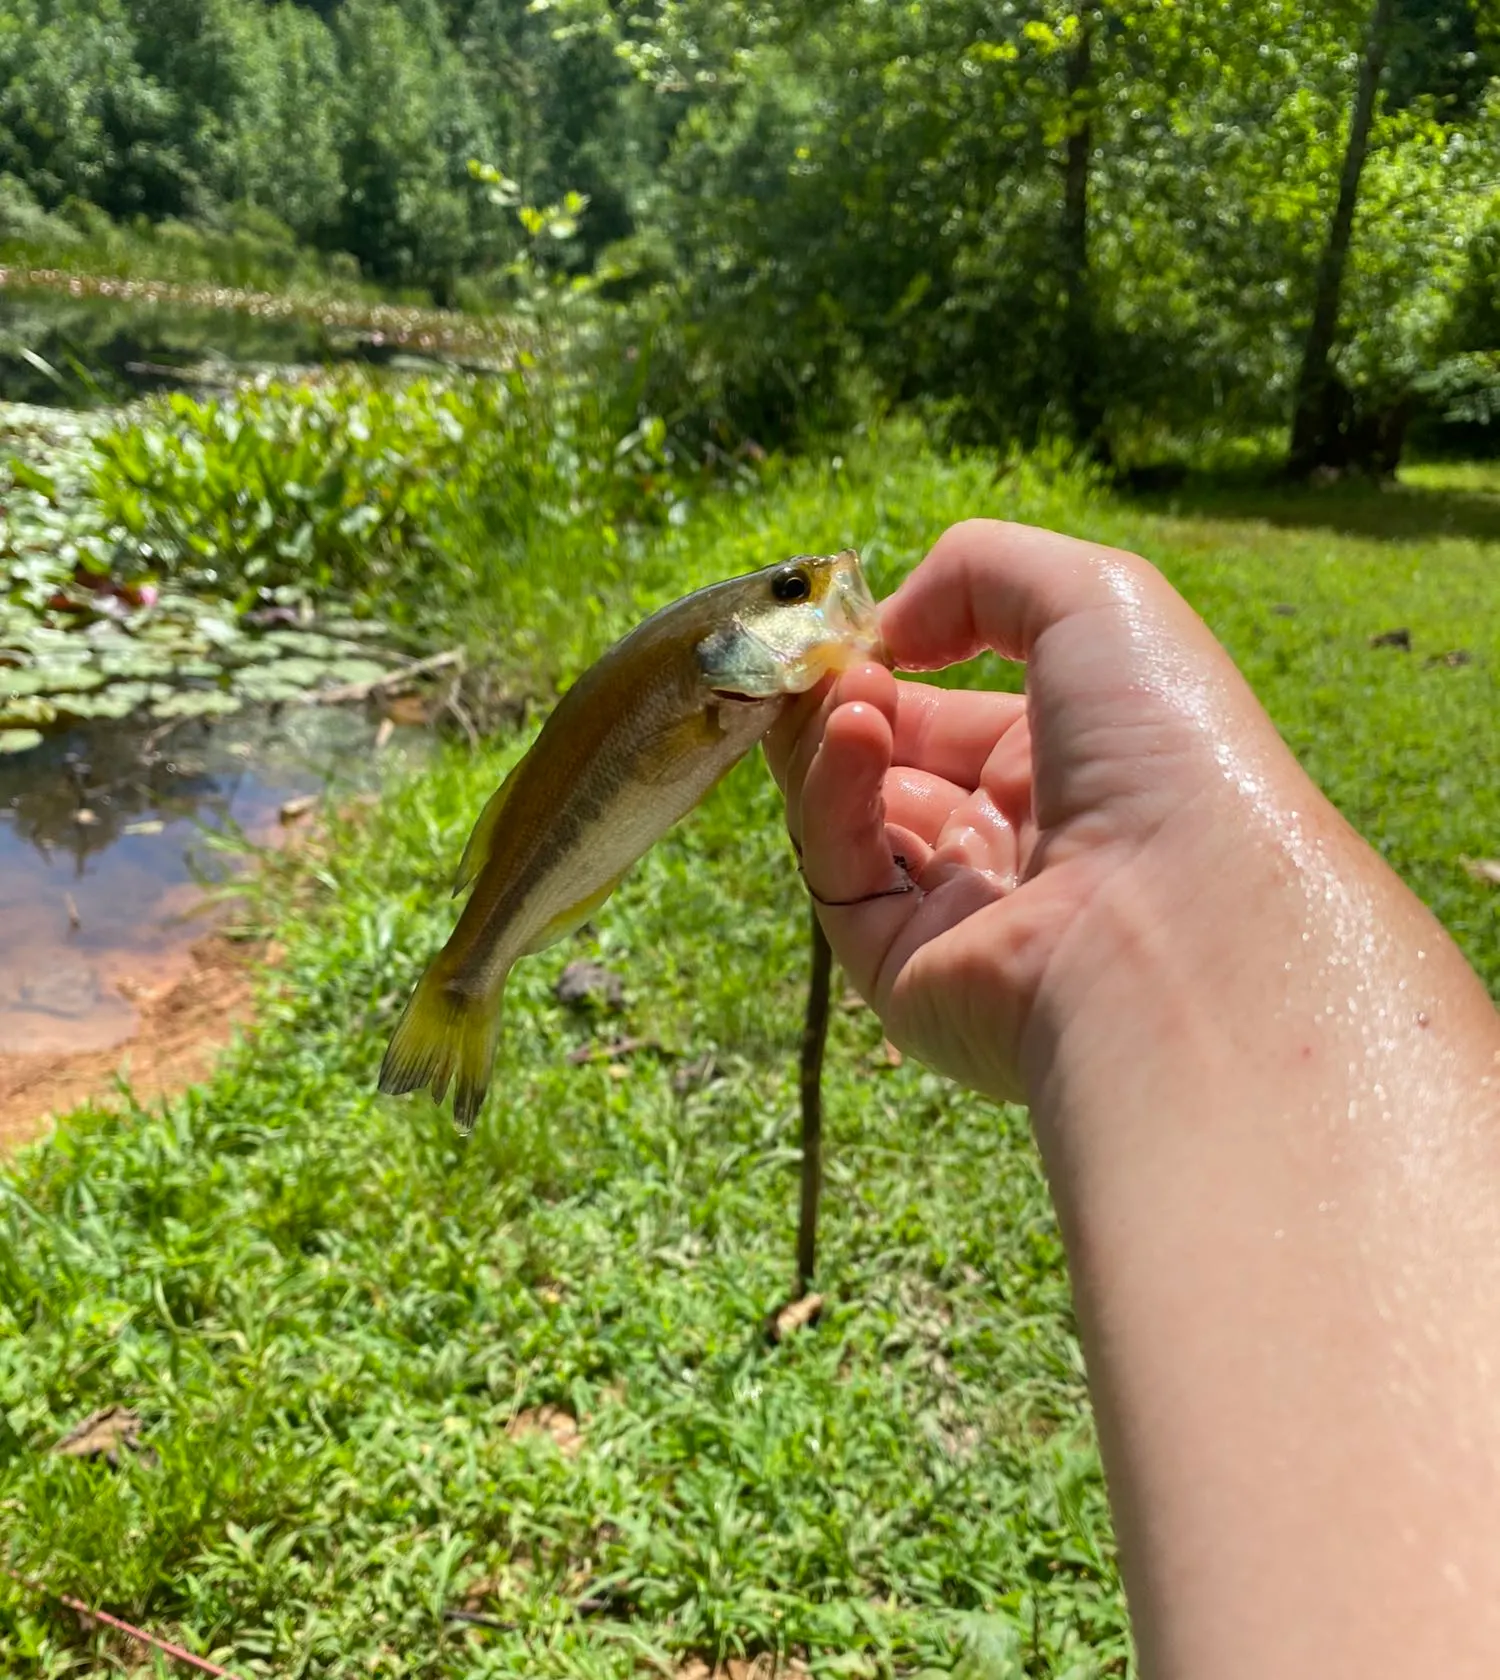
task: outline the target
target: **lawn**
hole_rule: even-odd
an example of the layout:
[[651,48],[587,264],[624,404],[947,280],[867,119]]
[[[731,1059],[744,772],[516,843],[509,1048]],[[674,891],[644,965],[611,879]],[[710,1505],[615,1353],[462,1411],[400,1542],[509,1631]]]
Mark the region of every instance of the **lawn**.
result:
[[[0,1178],[0,1505],[12,1568],[185,1641],[243,1675],[579,1676],[694,1672],[693,1660],[772,1652],[824,1674],[1107,1675],[1129,1670],[1125,1620],[1060,1247],[1022,1110],[995,1109],[884,1053],[878,1023],[850,1000],[836,1010],[829,1063],[821,1323],[772,1349],[760,1327],[791,1286],[796,1189],[796,1053],[806,914],[764,767],[749,761],[639,867],[586,933],[523,965],[511,983],[496,1097],[468,1143],[431,1107],[373,1095],[379,1051],[417,969],[451,925],[446,883],[478,805],[525,744],[525,733],[446,760],[294,868],[267,872],[255,908],[288,947],[252,1037],[209,1084],[156,1113],[79,1113]],[[566,675],[648,604],[787,553],[857,544],[883,594],[949,521],[975,512],[1026,519],[1137,548],[1159,561],[1227,643],[1311,772],[1444,919],[1500,994],[1500,892],[1464,870],[1463,858],[1500,856],[1498,499],[1484,476],[1282,498],[1227,484],[1133,504],[1039,469],[933,455],[904,433],[780,475],[762,492],[707,499],[597,601],[592,551],[582,542],[557,588],[597,602],[558,657]],[[20,1674],[106,1673],[128,1650],[0,1578],[0,1668]],[[113,1402],[136,1409],[149,1450],[112,1468],[48,1450],[81,1417]],[[556,976],[576,956],[596,957],[625,980],[622,1016],[581,1017],[553,999]],[[621,1061],[569,1062],[569,1051],[628,1032],[658,1045]],[[984,661],[968,680],[1015,679]],[[1410,647],[1369,645],[1401,628]]]

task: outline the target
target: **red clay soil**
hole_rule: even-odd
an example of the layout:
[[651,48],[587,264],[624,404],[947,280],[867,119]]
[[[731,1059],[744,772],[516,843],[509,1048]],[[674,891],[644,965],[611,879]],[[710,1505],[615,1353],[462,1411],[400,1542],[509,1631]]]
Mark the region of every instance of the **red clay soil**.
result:
[[116,1076],[126,1076],[136,1100],[146,1104],[204,1079],[251,1009],[254,963],[266,955],[264,947],[210,936],[191,947],[187,973],[167,982],[127,990],[140,1015],[139,1027],[127,1041],[108,1050],[49,1054],[0,1054],[0,1156],[39,1136],[52,1117],[88,1102],[106,1104],[122,1102]]

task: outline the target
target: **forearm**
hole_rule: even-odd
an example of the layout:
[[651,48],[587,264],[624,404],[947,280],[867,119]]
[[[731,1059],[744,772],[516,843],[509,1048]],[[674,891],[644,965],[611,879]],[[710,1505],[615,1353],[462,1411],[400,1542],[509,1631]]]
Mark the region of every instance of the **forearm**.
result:
[[1493,1674],[1500,1663],[1500,1017],[1447,937],[1405,888],[1293,773],[1279,802],[1229,813],[1232,823],[1260,826],[1225,871],[1210,848],[1183,846],[1183,857],[1214,857],[1213,871],[1141,868],[1111,882],[1090,916],[1091,949],[1059,948],[1040,993],[1026,1043],[1033,1112],[1063,1222],[1140,1646],[1148,1675]]

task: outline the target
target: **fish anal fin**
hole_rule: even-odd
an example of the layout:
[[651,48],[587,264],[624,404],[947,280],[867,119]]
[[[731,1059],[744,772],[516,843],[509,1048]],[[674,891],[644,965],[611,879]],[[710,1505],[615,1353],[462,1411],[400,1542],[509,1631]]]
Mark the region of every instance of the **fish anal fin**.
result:
[[534,954],[555,943],[581,927],[614,891],[627,871],[621,871],[583,899],[560,912],[551,919],[526,947],[523,954]]
[[513,789],[517,772],[513,769],[485,805],[468,839],[456,873],[453,889],[454,896],[460,894],[476,880],[491,855],[496,831],[501,814]]

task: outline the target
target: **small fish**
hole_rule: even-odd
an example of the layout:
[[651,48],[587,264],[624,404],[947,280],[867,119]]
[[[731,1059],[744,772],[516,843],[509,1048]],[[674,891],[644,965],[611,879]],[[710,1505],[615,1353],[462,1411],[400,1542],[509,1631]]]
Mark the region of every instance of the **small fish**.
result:
[[503,989],[513,963],[574,931],[603,903],[630,867],[766,734],[789,697],[863,658],[882,657],[874,604],[854,550],[833,557],[800,556],[700,590],[660,609],[607,651],[563,696],[532,746],[484,808],[460,862],[454,893],[474,887],[453,934],[423,976],[391,1040],[380,1071],[379,1089],[394,1095],[428,1087],[439,1104],[453,1086],[455,1120],[471,1130],[486,1094],[498,1042]]

